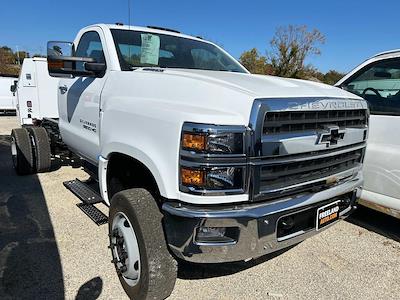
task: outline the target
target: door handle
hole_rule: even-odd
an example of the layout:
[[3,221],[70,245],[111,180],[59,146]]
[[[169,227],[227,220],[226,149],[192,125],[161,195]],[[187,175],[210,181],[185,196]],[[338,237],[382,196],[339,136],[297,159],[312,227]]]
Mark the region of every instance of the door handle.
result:
[[68,90],[68,87],[65,85],[61,86],[59,86],[59,91],[60,89],[61,94],[65,94]]

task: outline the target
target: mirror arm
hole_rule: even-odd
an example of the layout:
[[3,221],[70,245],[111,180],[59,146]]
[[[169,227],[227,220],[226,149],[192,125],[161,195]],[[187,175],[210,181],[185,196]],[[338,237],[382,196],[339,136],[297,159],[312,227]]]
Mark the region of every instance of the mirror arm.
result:
[[79,57],[65,56],[59,57],[61,56],[49,56],[48,58],[49,60],[60,61],[77,62],[94,63],[96,62],[96,60],[92,58],[88,57]]
[[85,70],[92,72],[96,74],[100,74],[104,72],[106,70],[106,66],[105,63],[90,62],[90,63],[87,62],[83,65],[85,66]]

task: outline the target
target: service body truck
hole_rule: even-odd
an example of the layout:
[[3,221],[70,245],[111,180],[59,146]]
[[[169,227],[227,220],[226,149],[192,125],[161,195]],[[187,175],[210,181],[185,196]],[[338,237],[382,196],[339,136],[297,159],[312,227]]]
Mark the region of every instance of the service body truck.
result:
[[16,110],[15,92],[12,89],[12,88],[17,80],[18,79],[14,76],[4,76],[0,75],[0,114],[15,114]]
[[48,65],[50,75],[59,77],[58,99],[59,119],[42,119],[40,125],[16,129],[12,133],[12,149],[14,166],[20,174],[49,170],[51,161],[47,136],[55,135],[54,124],[58,126],[59,137],[68,149],[86,161],[98,183],[99,195],[85,197],[90,193],[80,181],[64,183],[84,201],[80,207],[95,220],[102,217],[92,204],[102,200],[109,208],[108,225],[112,259],[124,290],[133,299],[158,299],[168,297],[173,289],[177,272],[176,259],[197,263],[219,263],[250,260],[298,243],[345,217],[355,209],[363,181],[361,170],[368,131],[368,110],[366,102],[360,97],[337,88],[312,82],[251,74],[231,56],[218,46],[205,40],[162,28],[98,24],[82,29],[73,43],[48,42]]
[[48,72],[47,63],[47,58],[35,57],[33,58],[25,58],[21,69],[18,81],[14,87],[14,92],[16,93],[17,103],[17,113],[20,123],[24,125],[32,125],[34,121],[41,120],[46,117],[54,119],[58,119],[58,108],[57,101],[53,100],[57,98],[58,84],[59,79],[50,76]]

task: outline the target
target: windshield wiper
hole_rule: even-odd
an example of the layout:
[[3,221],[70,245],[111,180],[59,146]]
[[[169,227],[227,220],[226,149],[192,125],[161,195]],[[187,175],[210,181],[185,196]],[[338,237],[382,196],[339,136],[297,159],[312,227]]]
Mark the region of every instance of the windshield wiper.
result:
[[165,66],[130,66],[130,69],[133,71],[139,69],[147,69],[151,70],[164,69],[169,68]]

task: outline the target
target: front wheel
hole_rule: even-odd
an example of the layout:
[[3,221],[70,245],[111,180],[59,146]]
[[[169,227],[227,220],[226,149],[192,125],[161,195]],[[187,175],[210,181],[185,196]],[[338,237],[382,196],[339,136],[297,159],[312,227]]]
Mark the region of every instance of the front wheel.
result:
[[177,273],[177,269],[176,262],[168,251],[164,235],[162,224],[162,215],[152,195],[145,189],[136,188],[119,192],[113,196],[111,203],[109,215],[109,225],[110,247],[115,267],[124,290],[131,299],[166,299],[171,293],[175,284]]

